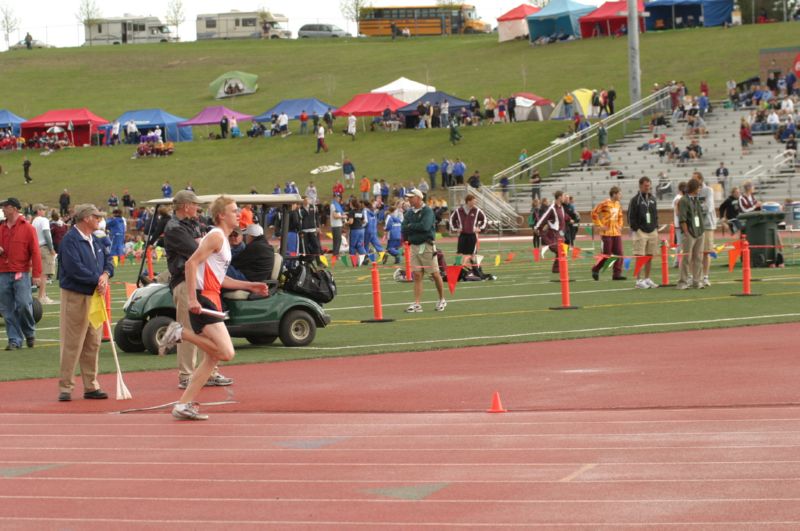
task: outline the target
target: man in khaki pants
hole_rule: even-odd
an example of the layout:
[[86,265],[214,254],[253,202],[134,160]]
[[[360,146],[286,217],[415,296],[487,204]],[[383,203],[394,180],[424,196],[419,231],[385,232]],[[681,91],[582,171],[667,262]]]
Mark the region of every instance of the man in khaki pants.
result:
[[76,365],[80,364],[85,399],[107,399],[108,395],[101,390],[97,378],[102,328],[95,329],[89,322],[90,303],[95,292],[104,295],[109,286],[109,279],[114,273],[113,262],[105,247],[92,234],[98,229],[103,213],[90,203],[76,206],[74,213],[75,224],[62,239],[59,249],[60,263],[58,276],[61,290],[60,323],[60,362],[59,401],[70,401]]
[[[173,202],[175,216],[165,225],[164,242],[170,276],[170,284],[176,309],[176,319],[185,329],[192,329],[189,322],[188,301],[185,279],[185,263],[198,247],[198,242],[202,236],[197,216],[199,205],[199,200],[193,191],[181,190],[175,195]],[[188,385],[189,379],[198,364],[202,362],[205,353],[189,342],[182,342],[177,344],[177,357],[179,373],[178,388],[185,389]],[[222,376],[216,367],[205,385],[210,386],[227,386],[233,384],[233,379]]]
[[702,185],[697,179],[691,179],[687,186],[687,192],[681,199],[678,205],[678,217],[682,233],[682,258],[680,270],[680,279],[675,288],[682,290],[692,287],[701,289],[705,287],[702,276],[703,268],[703,251],[704,239],[703,214],[698,198],[698,193]]

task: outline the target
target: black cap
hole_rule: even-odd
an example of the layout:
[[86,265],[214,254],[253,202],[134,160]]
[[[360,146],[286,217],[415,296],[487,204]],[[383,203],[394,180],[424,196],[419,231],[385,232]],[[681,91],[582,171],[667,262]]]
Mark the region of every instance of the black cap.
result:
[[19,209],[23,208],[20,202],[17,198],[11,197],[9,197],[9,198],[1,202],[0,203],[0,207],[9,206],[9,205],[14,207],[18,209]]

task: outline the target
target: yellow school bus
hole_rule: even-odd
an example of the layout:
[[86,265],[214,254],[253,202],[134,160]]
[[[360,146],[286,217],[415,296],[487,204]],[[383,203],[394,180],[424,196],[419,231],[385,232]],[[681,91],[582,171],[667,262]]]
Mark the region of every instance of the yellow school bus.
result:
[[491,26],[478,18],[475,7],[467,4],[454,4],[445,6],[441,5],[406,7],[366,7],[361,10],[358,28],[359,34],[370,36],[391,36],[393,28],[397,36],[441,35],[456,34],[487,33],[491,31]]

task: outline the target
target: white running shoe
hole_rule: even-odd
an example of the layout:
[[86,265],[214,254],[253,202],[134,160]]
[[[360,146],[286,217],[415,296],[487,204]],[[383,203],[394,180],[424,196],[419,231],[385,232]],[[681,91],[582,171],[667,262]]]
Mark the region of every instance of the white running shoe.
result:
[[182,335],[183,327],[179,322],[173,321],[167,328],[159,341],[159,354],[164,355],[178,343],[182,342]]
[[420,304],[414,303],[415,304],[411,304],[407,309],[406,307],[405,313],[419,313],[423,312],[422,306]]
[[48,296],[44,296],[39,298],[40,303],[44,305],[50,305],[58,303]]
[[648,289],[649,287],[645,281],[645,279],[638,279],[635,284],[635,288],[640,289]]
[[447,301],[443,299],[436,304],[435,311],[440,311],[438,312],[444,311],[447,305]]
[[711,285],[710,281],[708,276],[704,276],[700,284],[701,286],[706,287],[710,287]]
[[686,290],[690,288],[691,287],[689,284],[685,283],[680,283],[680,282],[675,286],[677,290]]
[[197,403],[188,403],[186,404],[178,403],[173,407],[172,414],[176,419],[185,420],[207,420],[209,415],[201,414],[199,410]]
[[649,278],[645,278],[647,279],[644,279],[644,283],[646,284],[647,288],[657,288],[660,286],[654,282]]

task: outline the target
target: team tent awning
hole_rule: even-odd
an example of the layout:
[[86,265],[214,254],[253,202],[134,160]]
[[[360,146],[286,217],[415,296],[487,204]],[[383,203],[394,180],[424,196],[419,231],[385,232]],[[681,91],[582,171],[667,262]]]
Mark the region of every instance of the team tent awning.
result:
[[469,107],[469,101],[464,100],[440,91],[432,91],[424,94],[416,100],[398,109],[398,112],[405,115],[417,115],[417,108],[420,103],[428,102],[434,105],[436,105],[447,99],[449,106],[448,108],[451,115],[455,114],[463,108]]
[[671,29],[692,25],[697,26],[702,25],[707,27],[718,26],[731,22],[733,6],[733,0],[655,0],[647,4],[647,10],[649,14],[647,21],[647,30]]
[[[614,2],[606,2],[595,10],[579,19],[581,34],[582,38],[586,38],[615,35],[623,26],[627,26],[627,0],[621,0]],[[643,12],[643,4],[642,0],[637,0],[637,11],[639,15],[640,32],[645,32],[645,22],[642,16]]]
[[562,97],[551,113],[551,119],[572,119],[574,114],[577,113],[582,116],[591,117],[591,109],[592,90],[583,88],[579,88],[570,92],[573,97],[573,114],[569,116],[564,114],[564,101]]
[[9,110],[1,109],[0,112],[0,129],[4,129],[11,128],[12,134],[15,136],[19,135],[20,131],[20,124],[26,121],[26,119],[18,116]]
[[362,93],[355,96],[346,104],[333,113],[337,116],[346,116],[351,114],[355,116],[379,116],[383,114],[384,110],[388,108],[393,112],[397,111],[401,107],[406,103],[386,93]]
[[[153,130],[159,126],[162,130],[162,137],[166,141],[178,142],[185,141],[191,141],[193,138],[192,129],[188,126],[179,126],[178,124],[183,122],[187,119],[170,114],[162,109],[144,109],[128,111],[116,119],[120,124],[122,134],[125,128],[125,124],[132,120],[136,125],[140,133],[144,134]],[[108,124],[100,128],[106,130],[110,129],[112,125]]]
[[258,87],[257,81],[259,77],[257,75],[239,71],[231,71],[223,74],[209,84],[209,89],[216,100],[219,99],[244,95],[251,94],[257,91]]
[[329,110],[335,111],[336,107],[325,103],[315,98],[303,98],[301,99],[286,99],[260,114],[253,117],[253,121],[260,122],[270,121],[272,114],[280,115],[284,111],[290,119],[297,119],[304,110],[310,117],[315,110],[320,117]]
[[21,127],[22,137],[30,138],[34,133],[43,134],[51,127],[57,126],[65,130],[72,144],[77,146],[90,145],[93,134],[97,132],[100,125],[108,124],[107,120],[96,115],[86,108],[70,109],[52,110],[22,123]]
[[498,24],[498,42],[503,42],[528,36],[528,26],[526,17],[532,14],[539,12],[541,8],[533,6],[529,4],[521,4],[501,16],[497,18]]
[[518,92],[514,94],[516,103],[515,112],[515,116],[518,121],[543,121],[549,119],[553,111],[554,103],[550,100],[528,92]]
[[540,37],[562,33],[568,35],[580,37],[579,18],[595,10],[595,7],[571,0],[553,0],[540,11],[527,17],[530,42],[534,41]]
[[211,106],[206,108],[189,120],[177,124],[182,127],[187,126],[212,125],[219,124],[222,119],[223,115],[229,118],[234,117],[239,121],[247,121],[252,119],[252,116],[234,111],[222,106]]
[[426,93],[436,91],[435,87],[426,85],[403,77],[401,77],[396,80],[388,84],[370,91],[372,93],[383,93],[388,94],[402,101],[404,104],[416,100]]

